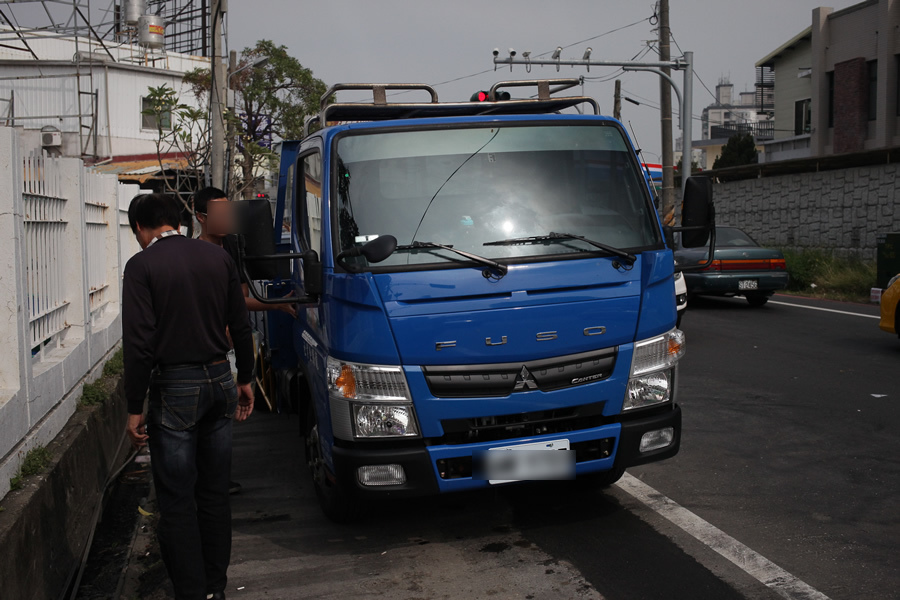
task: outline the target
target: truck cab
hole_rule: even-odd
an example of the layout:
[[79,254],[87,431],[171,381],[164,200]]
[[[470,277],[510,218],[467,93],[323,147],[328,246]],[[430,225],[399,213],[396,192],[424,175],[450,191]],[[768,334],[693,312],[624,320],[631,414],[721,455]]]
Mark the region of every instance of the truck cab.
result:
[[[369,499],[439,494],[538,479],[580,479],[597,487],[614,483],[629,467],[673,457],[679,450],[682,414],[678,402],[678,362],[685,352],[685,336],[677,327],[670,228],[662,227],[639,159],[622,123],[601,115],[592,98],[557,95],[578,80],[500,82],[478,102],[442,103],[428,86],[344,84],[329,89],[303,140],[283,143],[275,215],[262,220],[264,233],[248,233],[241,266],[253,280],[269,280],[269,296],[291,291],[299,309],[296,320],[273,312],[269,326],[273,362],[300,409],[307,461],[324,513],[338,522],[354,518]],[[684,208],[685,242],[705,245],[712,219],[710,187],[702,183],[687,186]],[[430,102],[387,103],[387,92],[395,88],[430,94]],[[335,103],[334,93],[351,88],[372,90],[372,103]],[[537,98],[500,100],[503,88],[538,86]],[[281,263],[280,269],[259,269],[263,264]],[[260,300],[274,301],[253,287]],[[586,113],[562,113],[576,106]]]

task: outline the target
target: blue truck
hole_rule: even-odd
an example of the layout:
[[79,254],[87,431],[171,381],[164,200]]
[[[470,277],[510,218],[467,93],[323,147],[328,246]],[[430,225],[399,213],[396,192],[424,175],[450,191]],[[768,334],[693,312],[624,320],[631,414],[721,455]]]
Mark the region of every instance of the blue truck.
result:
[[[603,115],[591,97],[559,95],[579,80],[502,81],[469,102],[440,102],[432,87],[416,84],[339,84],[328,91],[303,140],[283,143],[276,205],[256,201],[243,220],[240,266],[255,283],[250,290],[263,302],[276,302],[288,292],[299,307],[297,319],[269,312],[266,340],[269,372],[300,413],[307,461],[323,512],[336,521],[352,520],[371,499],[427,495],[494,486],[522,480],[576,478],[590,486],[610,486],[629,467],[673,457],[680,445],[681,409],[677,403],[678,362],[685,352],[685,336],[676,326],[672,237],[679,230],[685,245],[705,246],[714,223],[710,183],[702,178],[689,178],[682,206],[682,227],[663,227],[637,153],[621,123]],[[336,102],[336,92],[367,89],[373,101]],[[389,102],[391,92],[430,94],[428,101]],[[507,89],[533,85],[538,93],[514,100]]]

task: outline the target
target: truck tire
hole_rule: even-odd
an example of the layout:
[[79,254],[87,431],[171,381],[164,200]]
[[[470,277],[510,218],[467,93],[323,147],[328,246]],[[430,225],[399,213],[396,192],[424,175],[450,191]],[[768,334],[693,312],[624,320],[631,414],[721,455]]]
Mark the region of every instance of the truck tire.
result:
[[357,520],[363,515],[362,504],[356,499],[351,497],[334,481],[334,477],[327,467],[322,456],[318,431],[319,431],[314,402],[309,402],[305,422],[304,440],[306,461],[315,489],[318,501],[323,512],[329,519],[337,523],[348,523]]
[[579,489],[587,491],[592,490],[598,490],[606,488],[614,484],[625,474],[625,468],[614,468],[608,471],[587,474],[581,476],[576,479],[576,484]]

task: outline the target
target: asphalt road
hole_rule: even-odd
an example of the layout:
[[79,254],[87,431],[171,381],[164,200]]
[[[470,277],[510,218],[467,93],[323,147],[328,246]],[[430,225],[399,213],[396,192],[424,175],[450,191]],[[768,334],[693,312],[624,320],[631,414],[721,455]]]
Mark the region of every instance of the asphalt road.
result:
[[849,598],[884,599],[900,597],[900,467],[900,389],[896,384],[900,355],[900,340],[878,330],[876,319],[773,303],[782,302],[874,316],[874,307],[798,300],[779,296],[765,308],[751,309],[740,299],[696,300],[683,320],[689,347],[680,371],[684,429],[681,454],[669,461],[630,470],[625,479],[605,492],[579,492],[569,485],[509,486],[485,492],[401,502],[374,507],[367,521],[351,526],[332,525],[318,510],[312,486],[303,466],[297,418],[258,413],[235,430],[235,477],[245,488],[234,500],[234,544],[228,598],[605,598],[610,599]]

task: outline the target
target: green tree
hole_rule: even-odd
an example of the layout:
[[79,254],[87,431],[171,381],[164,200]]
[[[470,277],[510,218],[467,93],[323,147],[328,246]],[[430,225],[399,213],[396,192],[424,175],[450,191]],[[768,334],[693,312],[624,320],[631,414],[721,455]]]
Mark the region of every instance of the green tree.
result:
[[737,134],[731,137],[723,148],[721,155],[716,158],[713,165],[713,169],[715,169],[754,164],[758,163],[758,154],[752,134]]
[[[176,91],[170,86],[164,84],[158,87],[149,87],[146,98],[148,102],[147,108],[142,112],[157,130],[157,137],[155,141],[158,164],[163,175],[164,191],[174,194],[190,213],[189,198],[202,184],[204,171],[209,159],[209,121],[206,105],[202,100],[197,108],[181,102]],[[183,162],[180,166],[173,168],[167,164],[167,160],[174,157],[181,158]]]
[[259,40],[254,47],[243,49],[237,69],[265,56],[267,62],[261,67],[245,69],[231,78],[231,86],[235,91],[234,114],[229,115],[229,127],[237,133],[232,139],[235,147],[229,171],[232,175],[231,186],[234,195],[250,196],[260,181],[260,170],[277,164],[277,158],[271,150],[271,142],[280,139],[301,139],[305,118],[318,112],[320,99],[327,89],[324,82],[314,77],[312,71],[288,54],[286,47],[267,40]]

